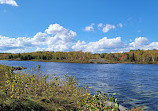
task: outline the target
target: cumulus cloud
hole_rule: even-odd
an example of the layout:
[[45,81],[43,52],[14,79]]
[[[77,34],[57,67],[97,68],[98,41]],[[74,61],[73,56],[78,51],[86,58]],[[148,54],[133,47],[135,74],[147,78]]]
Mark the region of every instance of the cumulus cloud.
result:
[[0,0],[0,4],[6,4],[14,6],[18,6],[18,5],[15,0]]
[[58,24],[52,24],[43,32],[39,32],[34,36],[32,38],[28,37],[20,37],[14,38],[2,36],[0,34],[0,52],[17,52],[15,53],[21,52],[40,51],[44,51],[42,50],[49,51],[79,51],[81,50],[85,52],[100,53],[104,52],[108,53],[113,52],[125,52],[131,50],[142,49],[146,50],[151,49],[158,49],[158,42],[155,42],[149,43],[149,40],[145,37],[138,37],[133,41],[128,41],[131,43],[126,43],[122,41],[121,37],[117,37],[113,38],[104,37],[97,41],[93,42],[87,42],[78,40],[76,43],[75,37],[77,36],[76,32],[69,30]]
[[104,24],[102,31],[105,33],[107,33],[109,30],[117,28],[114,26],[116,25],[107,24],[105,26]]
[[101,28],[103,33],[107,33],[108,32],[112,29],[116,29],[116,26],[120,28],[124,27],[123,26],[123,25],[124,24],[120,23],[115,26],[116,25],[106,24],[104,25],[103,23],[99,23],[98,26],[99,30]]
[[158,49],[158,42],[154,42],[150,43],[147,47],[146,50],[149,50]]
[[78,51],[83,50],[84,51],[87,45],[85,41],[82,41],[78,40],[77,43],[75,43],[72,47],[72,48],[74,51]]
[[27,48],[29,49],[30,48],[36,46],[32,43],[32,39],[30,38],[25,37],[11,38],[3,36],[0,35],[0,51],[3,52],[14,52],[15,50],[19,50],[18,53],[19,51],[22,52]]
[[139,37],[135,39],[133,43],[132,41],[129,45],[133,48],[140,48],[148,44],[148,39],[144,37]]
[[[77,36],[76,32],[67,29],[58,24],[51,24],[45,31],[44,33],[40,32],[37,33],[33,38],[25,37],[12,38],[1,36],[0,37],[0,51],[10,51],[12,47],[12,49],[18,49],[31,48],[35,48],[39,50],[45,50],[43,49],[50,51],[70,51],[73,44],[75,40],[76,34]],[[43,48],[44,47],[46,48]]]
[[86,26],[85,29],[85,31],[90,32],[90,31],[94,31],[94,27],[92,26],[94,26],[93,22],[90,26]]
[[121,37],[111,38],[113,39],[108,39],[107,37],[103,37],[103,38],[99,40],[100,41],[86,43],[85,41],[80,42],[79,40],[72,48],[73,50],[77,51],[82,50],[86,52],[94,52],[92,53],[97,52],[110,52],[111,50],[115,50],[121,48],[122,48],[123,44],[121,40]]
[[45,45],[48,39],[48,34],[40,32],[38,32],[33,38],[32,40],[33,44],[40,45]]
[[148,39],[145,37],[139,37],[134,40],[134,42],[130,42],[129,44],[124,43],[121,39],[121,37],[111,38],[113,39],[108,39],[107,37],[103,37],[103,38],[95,42],[91,42],[87,43],[84,41],[80,41],[79,39],[76,44],[72,46],[72,49],[76,51],[83,50],[85,52],[89,52],[96,53],[96,52],[100,53],[104,52],[108,53],[113,52],[126,52],[130,50],[135,50],[139,49],[148,50],[158,49],[158,42],[155,42],[149,43]]
[[27,50],[27,48],[29,52],[30,48],[34,47],[37,45],[33,44],[33,39],[32,38],[24,37],[13,38],[2,36],[0,34],[0,51],[3,52],[17,52],[15,51],[20,52],[28,51]]
[[135,49],[140,49],[149,50],[158,49],[158,42],[155,42],[149,43],[149,40],[145,37],[139,37],[135,39],[133,43],[132,41],[129,45],[129,48],[132,49],[137,50]]
[[48,50],[59,51],[68,51],[71,47],[73,43],[74,39],[76,36],[77,35],[76,32],[75,32],[71,30],[70,31],[63,27],[58,24],[52,24],[44,31],[48,34],[49,34],[53,35],[47,39],[49,39],[47,43],[48,47],[47,51]]

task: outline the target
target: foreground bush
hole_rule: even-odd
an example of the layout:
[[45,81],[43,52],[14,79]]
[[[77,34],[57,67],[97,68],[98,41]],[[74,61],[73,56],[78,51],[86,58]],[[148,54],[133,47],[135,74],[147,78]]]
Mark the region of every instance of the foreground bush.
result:
[[[77,111],[75,110],[97,111],[95,110],[102,111],[119,111],[119,106],[117,103],[117,99],[116,99],[112,96],[109,98],[107,94],[102,94],[99,90],[97,95],[90,95],[87,90],[86,88],[80,88],[77,86],[77,82],[73,76],[67,77],[66,75],[61,80],[60,78],[55,76],[56,75],[48,76],[43,75],[37,76],[39,75],[26,74],[19,72],[15,74],[9,67],[8,70],[5,70],[4,76],[3,80],[0,85],[0,111],[18,111],[16,110],[23,111],[45,111],[64,110],[62,111],[69,110],[67,111],[72,110]],[[40,67],[38,65],[38,71]]]

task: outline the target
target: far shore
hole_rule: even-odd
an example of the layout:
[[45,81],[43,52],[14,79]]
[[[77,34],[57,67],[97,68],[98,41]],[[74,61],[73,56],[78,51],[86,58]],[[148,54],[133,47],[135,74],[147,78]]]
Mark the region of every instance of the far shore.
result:
[[86,64],[150,64],[157,65],[158,63],[145,63],[131,62],[89,62],[77,61],[73,61],[59,60],[47,60],[37,59],[27,60],[23,60],[11,59],[13,60],[7,59],[0,59],[1,60],[14,61],[34,61],[47,62],[53,62],[66,63],[73,63]]

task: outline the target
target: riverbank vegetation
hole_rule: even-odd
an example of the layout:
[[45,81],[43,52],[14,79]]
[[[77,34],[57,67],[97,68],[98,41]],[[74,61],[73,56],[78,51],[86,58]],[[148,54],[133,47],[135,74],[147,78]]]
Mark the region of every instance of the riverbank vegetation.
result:
[[158,50],[145,50],[147,51],[141,50],[131,50],[130,52],[120,53],[112,53],[106,54],[108,53],[101,53],[93,54],[89,52],[84,52],[80,51],[74,52],[59,52],[41,51],[29,53],[20,53],[16,54],[6,53],[0,53],[0,59],[2,60],[6,59],[7,60],[24,60],[39,61],[43,61],[58,62],[62,62],[79,63],[129,63],[146,64],[158,64]]
[[[13,70],[9,67],[0,65],[0,76],[3,77],[0,84],[0,110],[5,111],[70,111],[70,110],[74,111],[78,110],[83,111],[115,111],[119,111],[119,105],[113,95],[109,97],[107,94],[102,94],[99,90],[96,95],[91,95],[87,90],[87,88],[81,88],[77,86],[77,82],[75,78],[71,76],[67,78],[67,75],[61,79],[55,75],[49,76],[44,75],[40,74],[25,74],[22,72],[13,73]],[[137,108],[135,109],[130,110],[132,111],[142,111],[141,109]],[[36,70],[39,72],[40,67],[38,66]],[[112,101],[110,102],[107,101]]]

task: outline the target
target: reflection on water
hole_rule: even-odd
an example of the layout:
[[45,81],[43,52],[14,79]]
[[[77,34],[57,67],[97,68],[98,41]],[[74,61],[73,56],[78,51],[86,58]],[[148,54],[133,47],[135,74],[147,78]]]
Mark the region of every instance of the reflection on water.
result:
[[61,76],[61,77],[66,74],[75,76],[78,80],[80,86],[91,86],[90,90],[93,94],[94,93],[99,89],[100,91],[108,93],[108,94],[117,93],[116,97],[120,100],[120,104],[124,105],[124,106],[129,108],[139,106],[143,107],[144,109],[153,110],[158,110],[158,104],[157,106],[158,100],[158,65],[154,65],[132,64],[88,64],[66,63],[45,62],[25,61],[0,61],[0,64],[5,64],[11,66],[23,66],[28,68],[26,71],[31,69],[33,66],[37,66],[39,63],[41,66],[41,71],[46,73],[47,74],[51,74],[56,73],[56,75]]

